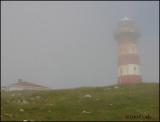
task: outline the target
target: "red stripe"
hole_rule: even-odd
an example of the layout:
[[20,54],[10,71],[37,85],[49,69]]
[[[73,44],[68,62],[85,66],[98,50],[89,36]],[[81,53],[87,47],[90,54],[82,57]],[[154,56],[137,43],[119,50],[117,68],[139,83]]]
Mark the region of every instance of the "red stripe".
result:
[[118,77],[118,82],[121,84],[131,84],[138,83],[142,82],[142,79],[140,75],[125,75],[127,76],[122,76]]
[[120,55],[118,58],[118,65],[122,65],[131,64],[140,64],[139,60],[139,56],[136,54],[128,54],[124,55]]

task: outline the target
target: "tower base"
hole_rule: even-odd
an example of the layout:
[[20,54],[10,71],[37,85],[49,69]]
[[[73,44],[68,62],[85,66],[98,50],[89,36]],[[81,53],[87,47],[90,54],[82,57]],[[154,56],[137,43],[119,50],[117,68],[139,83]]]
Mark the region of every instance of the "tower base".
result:
[[122,76],[118,77],[118,83],[121,84],[132,84],[141,83],[142,81],[142,80],[141,76],[137,75],[125,75],[127,76]]

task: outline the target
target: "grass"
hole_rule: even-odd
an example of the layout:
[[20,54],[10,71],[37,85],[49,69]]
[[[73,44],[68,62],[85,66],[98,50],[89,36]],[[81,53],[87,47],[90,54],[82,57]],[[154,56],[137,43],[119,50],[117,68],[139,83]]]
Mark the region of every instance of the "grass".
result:
[[[135,120],[146,120],[159,121],[159,83],[141,83],[143,84],[127,85],[121,85],[117,88],[113,85],[114,86],[98,87],[87,87],[72,89],[57,90],[43,91],[23,91],[1,92],[1,121],[20,121],[24,120],[45,121],[111,121],[122,120],[120,121]],[[91,98],[85,98],[84,95],[88,94],[92,96]],[[23,100],[28,103],[22,103],[18,100]],[[83,111],[91,112],[89,113],[83,113]],[[21,108],[25,111],[20,111]]]

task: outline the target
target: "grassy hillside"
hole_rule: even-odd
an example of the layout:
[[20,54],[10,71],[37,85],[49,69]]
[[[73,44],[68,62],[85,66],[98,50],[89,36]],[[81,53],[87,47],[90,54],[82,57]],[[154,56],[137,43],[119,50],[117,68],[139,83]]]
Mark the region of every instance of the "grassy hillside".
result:
[[144,83],[142,84],[123,86],[118,86],[96,87],[91,87],[61,90],[41,91],[25,91],[3,92],[1,94],[1,120],[16,120],[14,121],[21,120],[34,120],[38,121],[43,120],[43,121],[48,120],[56,120],[54,121],[63,120],[67,121],[76,120],[82,121],[87,120],[87,121],[92,120],[99,120],[103,121],[112,120],[159,120],[159,112],[158,114],[159,108],[159,84],[151,83]]

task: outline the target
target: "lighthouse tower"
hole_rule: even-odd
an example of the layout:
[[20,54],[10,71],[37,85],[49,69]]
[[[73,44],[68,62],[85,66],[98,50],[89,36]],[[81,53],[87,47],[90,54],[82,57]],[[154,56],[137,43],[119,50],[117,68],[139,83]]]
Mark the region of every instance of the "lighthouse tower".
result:
[[121,84],[131,84],[138,83],[142,82],[142,78],[140,72],[140,64],[138,52],[136,42],[137,44],[137,41],[140,36],[140,34],[136,28],[134,24],[133,20],[130,19],[126,17],[123,17],[118,24],[118,27],[115,33],[114,34],[115,39],[118,43],[118,83]]

